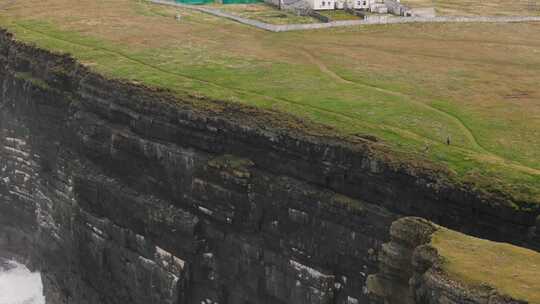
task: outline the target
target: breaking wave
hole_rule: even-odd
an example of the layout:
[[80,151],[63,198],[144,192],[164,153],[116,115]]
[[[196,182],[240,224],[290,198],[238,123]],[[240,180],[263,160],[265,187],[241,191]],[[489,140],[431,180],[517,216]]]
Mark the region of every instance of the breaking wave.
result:
[[23,265],[11,260],[2,260],[0,257],[0,304],[45,304],[45,299],[43,295],[43,288],[41,278],[39,273],[32,273],[28,268]]

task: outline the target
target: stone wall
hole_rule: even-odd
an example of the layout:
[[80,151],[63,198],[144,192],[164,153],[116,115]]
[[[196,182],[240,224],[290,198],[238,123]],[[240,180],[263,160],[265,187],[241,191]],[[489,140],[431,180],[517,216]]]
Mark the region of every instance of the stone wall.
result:
[[538,246],[532,233],[539,210],[521,211],[511,208],[503,198],[473,191],[464,186],[453,185],[442,176],[421,168],[393,163],[374,147],[373,139],[359,138],[354,142],[312,136],[273,124],[285,115],[216,102],[210,108],[197,105],[211,101],[191,99],[179,100],[165,92],[103,78],[76,63],[73,59],[16,42],[3,30],[0,36],[0,244],[20,255],[31,253],[31,263],[42,272],[48,302],[55,303],[277,303],[369,303],[365,277],[378,271],[377,257],[391,223],[401,214],[419,215],[475,235],[498,240],[508,240],[531,247]]
[[410,10],[410,8],[400,3],[399,1],[395,0],[385,0],[384,3],[387,7],[388,9],[388,13],[398,16],[406,16],[406,12]]

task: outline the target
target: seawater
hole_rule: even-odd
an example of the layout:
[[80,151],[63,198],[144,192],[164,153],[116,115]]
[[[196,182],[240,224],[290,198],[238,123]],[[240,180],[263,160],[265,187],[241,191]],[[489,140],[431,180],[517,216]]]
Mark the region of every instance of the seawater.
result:
[[45,304],[45,299],[43,295],[43,288],[40,274],[36,272],[31,272],[28,268],[21,264],[11,260],[4,260],[0,258],[0,304]]

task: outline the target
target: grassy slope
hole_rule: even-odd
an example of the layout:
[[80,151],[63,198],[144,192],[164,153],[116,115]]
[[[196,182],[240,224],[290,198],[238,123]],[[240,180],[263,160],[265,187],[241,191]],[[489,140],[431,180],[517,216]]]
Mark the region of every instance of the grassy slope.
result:
[[[173,19],[178,12],[175,8],[153,6],[137,0],[80,0],[76,2],[66,0],[28,1],[15,3],[0,13],[0,25],[15,33],[17,38],[56,51],[70,53],[95,70],[110,76],[167,88],[181,95],[189,93],[286,112],[333,127],[341,134],[373,134],[383,139],[395,150],[431,159],[447,166],[460,181],[472,182],[479,187],[502,190],[513,195],[516,200],[540,202],[540,73],[539,41],[530,38],[540,35],[540,24],[432,24],[376,26],[303,32],[269,33],[221,19],[187,10],[179,11],[184,17],[180,23]],[[448,147],[445,143],[448,136],[453,143]]]
[[540,253],[512,245],[479,239],[446,229],[441,228],[432,236],[432,244],[443,258],[443,270],[452,278],[464,283],[473,288],[487,285],[495,288],[503,294],[512,296],[516,299],[525,300],[532,304],[540,304]]

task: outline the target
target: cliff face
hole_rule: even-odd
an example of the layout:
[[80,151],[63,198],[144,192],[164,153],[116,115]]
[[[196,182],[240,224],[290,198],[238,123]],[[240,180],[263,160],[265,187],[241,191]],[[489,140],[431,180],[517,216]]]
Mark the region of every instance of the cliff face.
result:
[[251,119],[249,110],[204,111],[188,102],[182,103],[165,93],[105,79],[89,71],[66,56],[53,54],[13,41],[9,34],[0,32],[0,245],[4,251],[27,257],[43,274],[46,295],[49,303],[348,303],[369,303],[365,278],[378,270],[377,257],[392,221],[405,214],[423,216],[441,224],[483,237],[539,248],[534,219],[539,211],[518,211],[493,198],[488,204],[485,196],[460,188],[410,168],[390,166],[375,155],[367,142],[353,145],[263,127]]

